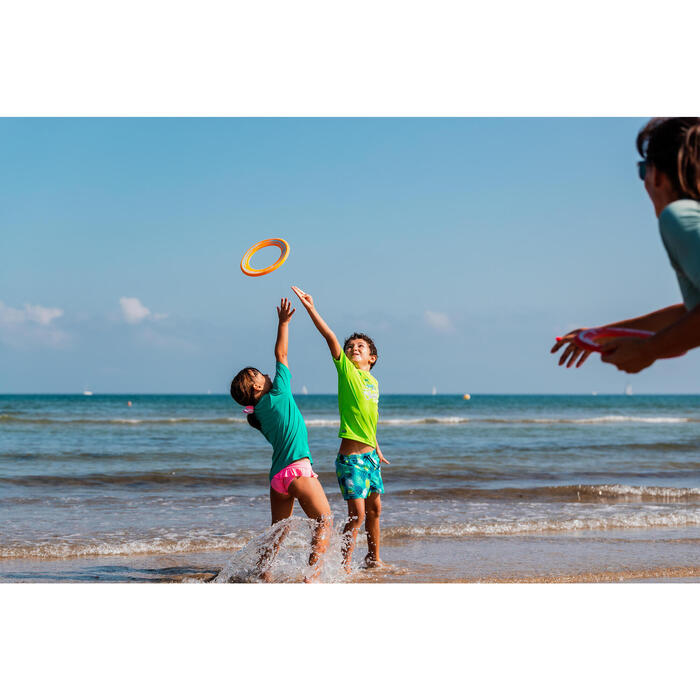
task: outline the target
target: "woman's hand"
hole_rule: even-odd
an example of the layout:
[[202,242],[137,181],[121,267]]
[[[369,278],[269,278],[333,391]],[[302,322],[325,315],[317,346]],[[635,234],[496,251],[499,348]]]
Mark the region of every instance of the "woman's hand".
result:
[[295,309],[291,309],[291,304],[287,298],[283,298],[280,302],[280,306],[277,309],[278,316],[280,324],[287,324],[295,312]]
[[295,286],[290,287],[295,293],[298,297],[305,308],[309,311],[315,310],[314,304],[312,296],[303,292],[301,289]]
[[602,361],[608,363],[615,365],[619,370],[629,373],[637,373],[653,364],[657,358],[653,356],[649,350],[649,341],[646,339],[634,338],[616,338],[602,345]]
[[562,353],[557,364],[561,366],[566,363],[568,369],[576,363],[577,368],[583,364],[591,353],[591,351],[582,349],[574,341],[578,334],[587,328],[580,328],[570,332],[558,339],[554,346],[550,350],[551,353],[556,353],[563,345],[568,344],[566,348]]

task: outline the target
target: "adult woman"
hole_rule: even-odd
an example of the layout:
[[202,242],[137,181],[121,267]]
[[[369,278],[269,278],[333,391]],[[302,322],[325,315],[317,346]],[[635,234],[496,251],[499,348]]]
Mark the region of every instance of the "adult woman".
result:
[[[640,177],[651,200],[658,219],[661,236],[672,266],[677,275],[683,303],[657,310],[643,316],[607,324],[612,327],[630,328],[653,331],[655,335],[643,339],[631,338],[617,339],[607,342],[601,359],[628,373],[637,373],[662,358],[674,357],[700,345],[700,118],[694,117],[652,118],[637,136],[637,148],[643,160],[638,163]],[[560,356],[559,365],[580,367],[591,353],[572,343],[573,339],[582,329],[577,329],[564,336],[550,349],[553,354],[563,346],[567,346]]]

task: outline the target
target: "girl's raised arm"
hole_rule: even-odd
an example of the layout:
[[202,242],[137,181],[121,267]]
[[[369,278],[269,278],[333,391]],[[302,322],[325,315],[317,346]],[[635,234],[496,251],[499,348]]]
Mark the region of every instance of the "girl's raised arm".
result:
[[306,309],[316,327],[325,339],[332,355],[335,360],[339,360],[342,350],[337,338],[333,332],[323,319],[315,308],[312,296],[305,293],[298,287],[292,286],[291,288],[299,298],[301,302]]
[[275,359],[288,367],[287,357],[288,353],[288,325],[291,318],[296,310],[291,308],[291,304],[288,299],[283,298],[277,308],[278,318],[278,328],[275,346]]

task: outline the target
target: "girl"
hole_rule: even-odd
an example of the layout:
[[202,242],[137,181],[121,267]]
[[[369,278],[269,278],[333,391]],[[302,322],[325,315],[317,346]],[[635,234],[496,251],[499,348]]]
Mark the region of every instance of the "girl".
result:
[[[659,359],[676,356],[700,345],[700,117],[652,118],[637,136],[637,148],[643,160],[638,163],[639,176],[654,207],[662,240],[672,266],[676,272],[683,302],[641,316],[609,324],[609,326],[653,331],[655,335],[642,339],[633,338],[615,339],[606,343],[603,360],[628,373],[638,373]],[[580,367],[590,354],[571,341],[582,329],[578,329],[567,334],[552,347],[552,354],[567,344],[559,360],[559,365]]]
[[[250,425],[260,430],[273,447],[272,465],[269,473],[270,483],[270,503],[273,524],[292,516],[295,497],[307,516],[315,521],[309,565],[315,567],[327,547],[331,528],[331,510],[317,474],[313,471],[305,423],[292,395],[290,384],[291,377],[287,360],[288,338],[288,324],[295,311],[285,297],[277,308],[279,321],[275,347],[276,371],[274,381],[253,367],[246,367],[233,378],[230,391],[232,398],[243,407]],[[269,580],[268,568],[289,528],[284,528],[274,542],[261,555],[258,565],[263,580]],[[319,574],[318,566],[310,579]]]

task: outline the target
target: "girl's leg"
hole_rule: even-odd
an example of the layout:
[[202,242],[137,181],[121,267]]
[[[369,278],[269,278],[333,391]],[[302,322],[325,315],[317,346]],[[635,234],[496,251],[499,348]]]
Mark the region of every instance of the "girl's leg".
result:
[[381,504],[380,493],[374,492],[369,494],[366,500],[366,523],[365,527],[367,535],[368,549],[368,553],[365,559],[365,563],[369,567],[381,566],[382,564],[379,554],[380,546],[380,522]]
[[351,499],[347,501],[348,509],[348,521],[345,526],[343,532],[345,536],[343,547],[343,564],[347,573],[351,571],[352,554],[354,549],[358,531],[364,520],[365,514],[365,503],[364,499]]
[[[292,516],[294,501],[294,497],[290,495],[285,496],[272,488],[270,488],[270,495],[271,517],[272,525]],[[277,553],[282,542],[285,538],[288,532],[289,526],[287,525],[276,535],[272,543],[263,548],[257,566],[263,580],[268,581],[269,577],[268,569]]]
[[[327,548],[332,524],[331,510],[324,491],[318,479],[314,477],[297,477],[288,488],[290,495],[296,497],[306,515],[316,521],[312,541],[311,553],[309,559],[309,566],[315,566]],[[316,571],[312,578],[320,573]]]

